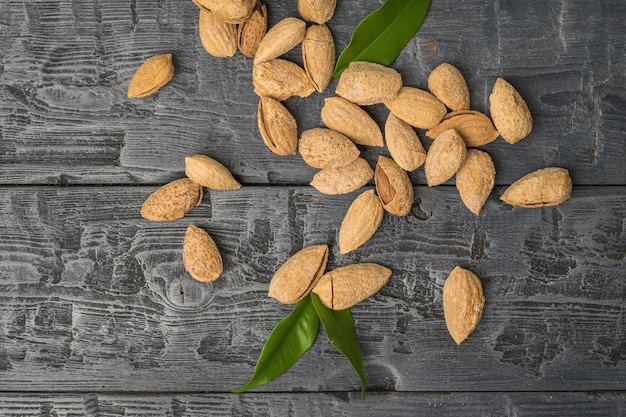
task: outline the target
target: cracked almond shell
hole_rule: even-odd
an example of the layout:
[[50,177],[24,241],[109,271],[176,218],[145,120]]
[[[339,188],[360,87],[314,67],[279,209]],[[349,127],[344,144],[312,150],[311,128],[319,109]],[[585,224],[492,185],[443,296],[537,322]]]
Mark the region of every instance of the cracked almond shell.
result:
[[250,17],[238,27],[238,48],[240,52],[249,57],[254,57],[261,41],[267,30],[267,6],[259,1]]
[[434,69],[430,74],[428,78],[428,88],[432,94],[438,98],[443,103],[452,110],[462,110],[470,108],[470,98],[468,86],[463,76],[457,68],[452,65],[447,63],[443,63]]
[[456,186],[459,192],[461,199],[466,207],[477,216],[487,200],[495,184],[495,166],[490,156],[485,152],[475,149],[468,149],[465,159],[461,167],[456,174]]
[[254,56],[254,64],[259,64],[279,57],[292,49],[297,45],[301,43],[304,38],[306,27],[306,23],[302,20],[295,17],[287,17],[279,22],[271,28],[270,28],[262,39]]
[[160,54],[149,58],[137,68],[129,84],[127,94],[128,98],[141,98],[153,94],[166,84],[173,78],[174,70],[172,59],[172,54]]
[[212,12],[220,19],[225,22],[238,24],[246,21],[246,20],[252,13],[256,4],[257,0],[192,0],[196,5],[202,9],[208,10]]
[[286,100],[288,98],[295,95],[302,97],[306,97],[313,93],[315,89],[311,83],[305,71],[299,66],[293,62],[278,58],[253,65],[252,75],[252,79],[254,87],[254,92],[261,97],[270,97],[280,101]]
[[351,163],[359,157],[360,152],[354,143],[347,137],[340,133],[330,129],[324,128],[313,128],[303,132],[299,140],[298,149],[305,163],[313,167],[322,169],[331,168],[335,168],[347,165]]
[[303,65],[306,72],[315,88],[318,92],[324,92],[329,83],[333,73],[335,62],[335,44],[331,33],[327,26],[323,25],[312,25],[306,30],[302,44]]
[[346,254],[358,248],[368,241],[374,234],[377,230],[382,222],[384,211],[380,200],[373,190],[368,190],[358,196],[352,203],[345,214],[338,233],[338,239],[340,254]]
[[445,105],[431,93],[417,88],[404,86],[400,89],[396,97],[384,102],[389,111],[402,120],[416,128],[429,129],[437,125],[443,118],[446,114],[447,110]]
[[325,99],[321,112],[321,117],[322,121],[326,126],[343,134],[349,138],[356,144],[370,146],[382,146],[384,145],[382,132],[378,125],[366,111],[359,106],[339,96],[331,97]]
[[343,72],[338,81],[336,89],[336,94],[358,105],[370,105],[384,102],[392,99],[397,96],[402,86],[402,79],[400,74],[394,69],[375,63],[360,61],[356,61],[351,63]]
[[450,274],[444,283],[443,292],[443,308],[446,325],[450,334],[456,343],[459,345],[473,332],[478,325],[482,316],[483,309],[485,301],[482,285],[479,278],[472,272],[457,266]]
[[498,136],[498,132],[489,118],[485,114],[472,110],[461,110],[448,113],[438,125],[426,132],[426,135],[434,139],[446,130],[453,129],[462,137],[467,147],[479,147],[494,141]]
[[165,221],[178,219],[184,217],[185,214],[194,207],[200,204],[203,195],[202,186],[187,178],[183,178],[173,181],[160,187],[147,198],[142,205],[141,210],[141,216],[152,221]]
[[403,216],[409,213],[413,202],[413,188],[409,178],[407,172],[398,166],[393,159],[383,156],[379,156],[375,172],[375,178],[376,190],[386,211],[394,215]]
[[390,155],[399,166],[406,171],[411,172],[423,165],[426,158],[426,152],[415,130],[408,124],[391,113],[390,112],[385,124],[385,138]]
[[513,144],[526,137],[532,131],[532,117],[525,101],[514,87],[502,78],[498,78],[495,83],[489,98],[490,102],[490,113],[494,124],[499,133],[507,143]]
[[567,169],[556,167],[549,167],[532,172],[528,174],[516,181],[507,188],[500,199],[510,205],[530,208],[552,206],[560,204],[567,200],[570,197],[572,189],[572,182]]
[[223,264],[221,256],[217,247],[214,241],[208,233],[195,225],[189,225],[186,232],[183,245],[183,264],[185,268],[193,278],[201,282],[210,282],[219,278],[223,271]]
[[359,157],[350,164],[336,168],[323,169],[315,174],[310,184],[321,193],[331,195],[346,194],[354,191],[364,186],[373,176],[373,171],[366,160]]
[[465,159],[467,151],[464,141],[455,130],[451,129],[443,132],[435,139],[429,148],[424,166],[427,183],[429,187],[441,184],[453,177],[462,165]]
[[295,154],[298,146],[297,127],[297,122],[286,107],[276,100],[269,97],[261,97],[259,101],[257,123],[263,140],[267,147],[274,153],[282,156]]
[[204,187],[216,190],[235,190],[241,188],[241,184],[235,180],[230,171],[223,165],[214,159],[204,155],[194,155],[185,158],[185,173],[189,179]]

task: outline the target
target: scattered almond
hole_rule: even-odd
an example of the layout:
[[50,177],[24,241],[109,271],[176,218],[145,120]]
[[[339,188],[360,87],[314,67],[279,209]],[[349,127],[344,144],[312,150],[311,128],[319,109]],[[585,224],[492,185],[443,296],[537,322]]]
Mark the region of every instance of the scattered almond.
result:
[[334,13],[336,5],[336,0],[298,0],[298,10],[303,19],[319,24],[323,24],[330,20]]
[[379,156],[375,172],[375,178],[376,190],[386,211],[397,216],[403,216],[409,213],[413,202],[413,188],[407,173],[395,163],[393,159],[383,156]]
[[526,137],[532,131],[532,117],[526,103],[517,90],[510,84],[502,78],[498,78],[495,83],[490,96],[490,112],[494,123],[499,133],[508,143],[513,144]]
[[199,15],[199,34],[201,42],[205,50],[211,55],[215,57],[229,57],[234,55],[237,50],[237,25],[225,22],[218,18],[210,11],[201,8]]
[[202,9],[205,9],[212,12],[220,19],[226,22],[238,24],[245,22],[248,17],[252,14],[257,0],[192,0],[196,5]]
[[358,157],[355,161],[347,165],[336,168],[324,169],[315,174],[310,184],[321,193],[332,195],[343,194],[347,194],[360,188],[366,184],[373,176],[373,171],[365,159]]
[[250,57],[254,57],[261,41],[265,35],[267,28],[267,8],[265,4],[261,2],[258,2],[253,12],[247,20],[238,26],[238,48],[243,54]]
[[393,99],[398,93],[402,85],[402,79],[400,74],[394,69],[379,64],[362,61],[356,61],[351,63],[343,72],[340,77],[336,89],[336,94],[358,105],[370,105],[384,102]]
[[426,91],[417,88],[404,86],[400,90],[396,97],[384,102],[385,106],[396,116],[407,123],[416,128],[429,129],[437,125],[446,114],[446,106],[433,95]]
[[306,72],[315,88],[319,92],[324,91],[329,83],[333,73],[335,62],[335,47],[333,38],[331,33],[327,26],[323,24],[321,25],[312,25],[306,30],[302,44],[303,64]]
[[393,113],[389,113],[385,126],[385,137],[388,149],[394,161],[403,169],[410,172],[420,167],[425,162],[426,156],[426,152],[415,130],[407,123],[397,117]]
[[447,63],[443,63],[433,70],[428,77],[428,87],[431,93],[452,110],[462,110],[470,108],[470,98],[468,86],[464,78],[458,69],[452,65]]
[[485,300],[483,293],[482,285],[478,277],[472,272],[457,266],[450,274],[444,283],[443,292],[443,307],[446,324],[449,332],[455,342],[459,345],[474,331],[481,319]]
[[454,129],[463,139],[467,147],[479,147],[491,142],[497,138],[498,134],[491,121],[486,115],[477,111],[469,110],[461,110],[448,113],[438,125],[426,132],[427,137],[436,138],[443,132],[447,130]]
[[304,70],[299,66],[293,62],[277,58],[253,66],[252,78],[254,86],[254,92],[261,97],[267,96],[275,99],[281,101],[295,95],[302,97],[306,97],[313,93],[315,90]]
[[254,64],[259,64],[276,58],[286,53],[302,42],[306,29],[306,23],[302,20],[295,17],[287,17],[276,24],[276,25],[269,29],[261,41],[254,57]]
[[347,165],[351,163],[359,157],[360,152],[354,143],[348,138],[342,134],[333,130],[325,128],[314,128],[303,132],[299,141],[298,150],[305,162],[312,167],[323,169],[328,168],[335,168]]
[[325,99],[321,112],[321,117],[322,121],[326,126],[343,134],[352,140],[355,144],[370,146],[384,146],[382,133],[377,124],[367,112],[357,105],[341,97],[336,96]]
[[297,135],[297,125],[296,121],[287,108],[278,101],[269,97],[261,97],[259,101],[258,110],[258,125],[263,141],[272,152],[280,156],[295,154],[297,149],[298,140]]
[[183,264],[185,268],[193,278],[201,282],[210,282],[215,280],[220,277],[223,271],[223,265],[221,256],[215,242],[207,232],[193,225],[189,225],[186,232],[183,247]]
[[443,183],[454,176],[463,164],[467,152],[465,144],[460,135],[454,130],[450,129],[443,132],[432,143],[428,151],[424,167],[428,186],[435,186]]
[[164,221],[173,220],[181,218],[190,210],[194,207],[200,204],[203,195],[202,186],[187,178],[182,178],[164,185],[159,188],[150,195],[144,202],[141,208],[141,216],[152,221]]
[[462,201],[469,210],[477,216],[485,203],[495,184],[495,168],[491,157],[485,152],[475,149],[468,149],[464,163],[456,174],[456,186],[458,190]]
[[185,173],[188,178],[204,187],[216,190],[235,190],[241,188],[241,184],[236,181],[228,169],[219,162],[205,155],[194,155],[185,158]]
[[380,200],[373,190],[368,190],[357,197],[350,206],[345,215],[340,227],[338,234],[338,239],[340,254],[346,254],[360,247],[372,237],[382,222],[384,211]]
[[144,62],[135,72],[129,84],[127,94],[129,98],[141,98],[153,94],[166,84],[173,78],[174,70],[172,59],[172,54],[159,54],[151,57]]
[[535,171],[526,175],[513,183],[504,192],[500,199],[510,205],[530,208],[550,206],[561,204],[570,197],[572,189],[572,182],[567,169],[556,167],[550,167]]

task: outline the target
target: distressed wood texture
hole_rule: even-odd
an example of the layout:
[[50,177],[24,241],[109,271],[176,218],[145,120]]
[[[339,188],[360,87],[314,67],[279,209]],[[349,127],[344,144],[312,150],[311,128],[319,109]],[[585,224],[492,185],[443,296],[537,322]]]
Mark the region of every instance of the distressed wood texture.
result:
[[[256,125],[257,101],[251,85],[252,60],[239,55],[224,60],[211,57],[203,50],[197,35],[198,8],[189,0],[169,0],[57,0],[15,1],[0,4],[0,184],[153,184],[166,182],[181,175],[185,155],[207,153],[225,163],[240,181],[250,184],[307,184],[315,171],[296,156],[279,158],[268,151],[260,139]],[[460,2],[433,0],[431,10],[419,34],[407,46],[393,66],[402,73],[405,84],[425,88],[428,73],[441,62],[455,63],[466,77],[472,94],[472,108],[488,111],[488,95],[497,75],[506,77],[527,99],[536,124],[530,137],[512,147],[500,139],[484,148],[495,158],[498,184],[507,184],[537,168],[558,164],[572,171],[575,184],[621,185],[626,182],[624,129],[626,125],[626,43],[624,35],[626,4],[623,0],[592,2],[586,0],[564,1],[471,0]],[[133,72],[149,55],[173,52],[176,71],[173,81],[153,96],[142,99],[126,99],[126,89]],[[345,47],[356,24],[381,2],[368,0],[355,7],[351,1],[339,1],[335,16],[329,23],[339,51]],[[327,91],[304,99],[291,99],[286,103],[298,119],[300,131],[321,125],[319,114],[324,98],[333,95],[335,80]],[[297,13],[296,0],[268,1],[270,24]],[[382,105],[367,108],[382,125],[387,113]],[[381,149],[364,149],[365,158],[373,162]],[[424,184],[423,169],[413,174],[414,183]],[[287,56],[301,63],[299,46]]]
[[[366,246],[340,257],[335,238],[342,217],[355,195],[325,197],[309,187],[245,187],[239,191],[206,193],[202,204],[180,220],[156,224],[138,217],[139,207],[154,187],[37,187],[0,188],[0,391],[158,391],[227,392],[243,384],[251,375],[258,354],[272,327],[291,309],[267,297],[269,278],[292,253],[309,244],[329,243],[331,250],[329,268],[367,260],[393,268],[393,277],[378,294],[353,308],[360,345],[365,359],[369,390],[416,391],[454,391],[623,390],[626,376],[626,283],[624,279],[626,192],[625,187],[579,187],[564,205],[542,209],[515,209],[497,201],[498,188],[478,218],[463,206],[454,187],[416,188],[417,203],[411,215],[402,218],[386,215],[378,232]],[[323,334],[289,373],[263,387],[262,391],[358,391],[358,379],[347,361],[333,349]],[[482,279],[487,299],[483,318],[474,335],[457,347],[445,329],[440,295],[445,277],[458,264],[473,271]],[[212,234],[224,258],[224,275],[211,284],[195,282],[181,267],[182,242],[187,224],[196,224]]]
[[159,417],[205,417],[226,415],[263,417],[267,416],[286,415],[294,417],[321,417],[376,416],[413,417],[417,415],[425,417],[457,416],[472,417],[561,417],[583,413],[587,417],[623,417],[626,412],[626,395],[614,392],[576,393],[547,392],[543,393],[514,393],[510,394],[488,393],[371,393],[364,403],[357,394],[291,394],[287,393],[247,395],[238,396],[226,394],[202,395],[155,395],[135,396],[87,394],[83,395],[47,394],[0,396],[0,409],[5,410],[4,417],[28,417],[53,416],[57,417],[126,416]]

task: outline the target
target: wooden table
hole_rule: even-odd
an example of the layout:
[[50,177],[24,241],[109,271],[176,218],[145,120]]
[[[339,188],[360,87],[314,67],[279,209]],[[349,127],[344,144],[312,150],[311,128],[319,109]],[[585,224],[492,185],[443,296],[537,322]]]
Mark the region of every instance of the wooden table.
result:
[[[240,54],[226,59],[211,58],[202,48],[197,33],[198,8],[189,0],[12,0],[0,4],[0,416],[205,416],[209,415],[368,416],[626,416],[626,402],[626,3],[622,0],[588,1],[434,0],[426,22],[393,65],[408,85],[425,88],[428,73],[443,61],[456,65],[467,79],[474,109],[488,113],[488,95],[497,76],[506,77],[526,99],[535,120],[532,135],[512,146],[499,139],[483,148],[495,159],[497,185],[479,217],[462,206],[454,181],[429,189],[421,168],[411,174],[416,196],[412,213],[404,218],[386,215],[378,232],[362,249],[340,256],[335,239],[342,217],[357,194],[325,196],[307,185],[316,171],[296,155],[282,158],[267,151],[256,125],[257,101],[251,82],[252,60]],[[247,381],[270,329],[292,309],[267,297],[268,281],[279,266],[301,247],[322,242],[331,246],[329,268],[367,261],[391,267],[394,276],[380,292],[352,309],[367,374],[367,399],[361,402],[358,379],[347,361],[331,347],[324,334],[286,375],[242,396],[229,392]],[[204,153],[224,163],[245,187],[231,192],[207,191],[201,205],[180,220],[156,224],[139,217],[140,204],[160,185],[184,176],[184,157]],[[486,302],[481,325],[458,347],[447,333],[442,310],[442,285],[456,264],[472,270],[483,280]],[[534,209],[511,208],[498,200],[505,187],[525,174],[548,165],[568,168],[574,183],[572,197],[560,206]],[[188,224],[200,225],[214,237],[224,259],[224,275],[211,285],[193,281],[181,263],[182,240]],[[125,92],[133,72],[150,55],[173,52],[176,74],[158,94],[142,99],[128,99]],[[355,25],[381,2],[340,0],[330,26],[339,52],[347,45]],[[335,79],[324,93],[286,101],[302,130],[322,125],[319,115],[324,98],[334,95]],[[296,0],[268,1],[270,24],[297,13]],[[362,155],[373,165],[385,148],[362,148]],[[382,125],[388,113],[383,105],[366,109]],[[301,63],[299,47],[286,57]],[[418,131],[426,148],[432,142]]]

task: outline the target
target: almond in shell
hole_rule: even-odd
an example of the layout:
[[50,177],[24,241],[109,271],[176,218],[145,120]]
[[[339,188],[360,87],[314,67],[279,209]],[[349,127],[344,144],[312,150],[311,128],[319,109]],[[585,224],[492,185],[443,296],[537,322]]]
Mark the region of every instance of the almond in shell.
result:
[[420,167],[425,162],[426,156],[426,152],[415,130],[408,124],[391,113],[390,112],[385,124],[385,137],[388,149],[394,161],[403,169],[410,172]]
[[498,132],[494,127],[490,119],[485,115],[477,111],[469,110],[461,110],[448,113],[439,124],[427,132],[426,135],[434,139],[446,130],[453,129],[463,138],[467,147],[478,147],[490,143],[498,137]]
[[507,188],[500,199],[510,205],[529,208],[552,206],[560,204],[567,200],[570,197],[572,189],[572,182],[567,169],[556,167],[549,167],[532,172],[528,174],[516,181]]
[[470,98],[468,86],[464,78],[458,69],[452,65],[447,63],[443,63],[433,70],[428,77],[428,87],[431,93],[433,94],[451,110],[462,110],[470,108]]
[[335,168],[347,165],[351,163],[359,157],[360,152],[354,143],[348,138],[342,134],[333,130],[325,128],[314,128],[303,132],[299,141],[298,150],[302,157],[305,163],[313,167],[322,169],[331,168]]
[[249,18],[238,27],[238,50],[248,57],[254,57],[261,41],[267,30],[267,8],[264,3],[258,2],[253,12]]
[[450,334],[456,343],[460,345],[475,329],[478,325],[482,316],[483,309],[485,301],[482,285],[479,278],[472,272],[457,266],[450,274],[444,283],[443,292],[443,305],[444,315],[447,327]]
[[218,18],[211,12],[205,9],[200,9],[199,18],[199,34],[201,42],[205,50],[211,55],[215,57],[229,57],[234,55],[237,50],[237,25],[225,22]]
[[216,190],[235,190],[241,188],[241,184],[237,182],[228,169],[219,162],[214,159],[204,155],[194,155],[185,158],[185,173],[189,179],[204,187]]
[[334,13],[336,5],[336,0],[298,0],[298,10],[303,19],[319,24],[323,24],[330,20]]
[[357,105],[339,96],[336,96],[325,99],[321,112],[321,117],[322,121],[326,126],[343,134],[348,137],[355,143],[359,145],[374,146],[384,146],[382,133],[377,124],[367,112]]
[[297,125],[296,121],[287,108],[278,101],[269,97],[261,97],[259,101],[258,110],[258,125],[263,141],[272,152],[280,156],[295,154],[297,149],[298,142],[297,133]]
[[315,88],[319,92],[324,91],[329,84],[334,69],[335,61],[335,47],[333,38],[331,33],[327,26],[323,25],[312,25],[306,30],[302,44],[303,64],[306,72]]
[[322,193],[331,195],[346,194],[356,190],[365,185],[373,176],[373,171],[366,160],[358,157],[355,161],[347,165],[336,168],[323,169],[314,175],[310,185]]
[[424,167],[428,186],[435,186],[443,183],[454,176],[462,165],[465,159],[467,151],[464,141],[454,129],[443,131],[432,143],[428,151]]
[[402,120],[416,128],[429,129],[435,126],[442,120],[445,115],[447,110],[445,105],[429,92],[413,87],[402,87],[396,97],[384,102],[389,111]]
[[319,296],[323,304],[329,308],[336,310],[342,310],[353,306],[379,291],[385,285],[392,273],[390,269],[374,263],[362,263],[344,266],[324,274],[312,291]]
[[288,98],[295,95],[302,97],[306,97],[313,93],[315,90],[304,70],[295,63],[283,59],[277,58],[253,66],[252,77],[254,87],[254,92],[261,97],[270,97],[280,101],[286,100]]
[[485,152],[475,149],[468,149],[464,163],[456,174],[456,186],[458,190],[462,201],[469,210],[477,216],[480,212],[495,184],[495,166],[490,156]]
[[490,112],[494,123],[499,133],[508,143],[513,144],[526,137],[532,131],[532,117],[525,101],[514,87],[502,78],[498,78],[495,83],[490,96]]
[[403,216],[409,213],[413,202],[413,188],[409,178],[407,172],[398,166],[393,159],[383,156],[379,156],[375,172],[375,178],[376,190],[386,211],[397,216]]
[[129,98],[141,98],[153,94],[166,84],[173,78],[174,70],[172,59],[172,54],[159,54],[151,57],[144,62],[135,72],[129,84],[127,94]]
[[382,222],[384,211],[380,200],[373,190],[368,190],[357,197],[350,206],[343,219],[338,234],[339,249],[341,254],[346,254],[360,247],[372,237]]
[[183,264],[185,268],[193,278],[201,282],[210,282],[215,280],[220,277],[223,271],[223,265],[221,256],[217,247],[214,241],[208,233],[195,225],[190,225],[187,229],[183,245]]
[[323,274],[325,270],[328,259],[329,250],[327,245],[314,245],[304,248],[292,256],[279,268],[270,281],[268,296],[273,298],[282,303],[287,304],[291,304],[296,303],[306,296],[317,283]]
[[370,105],[384,102],[393,99],[398,93],[402,85],[402,79],[400,74],[394,69],[375,63],[360,61],[356,61],[351,63],[342,73],[337,84],[336,90],[336,94],[358,105]]
[[226,22],[238,24],[244,22],[253,12],[257,0],[192,0],[196,5],[202,9],[208,10],[212,12],[220,19]]
[[182,178],[164,185],[159,188],[150,195],[144,202],[141,208],[141,216],[152,221],[164,221],[173,220],[181,218],[190,210],[194,207],[200,204],[203,195],[202,186],[187,178]]
[[286,53],[302,42],[306,29],[306,23],[302,20],[295,17],[287,17],[276,24],[276,25],[269,29],[261,41],[254,57],[254,64],[259,64],[276,58]]

